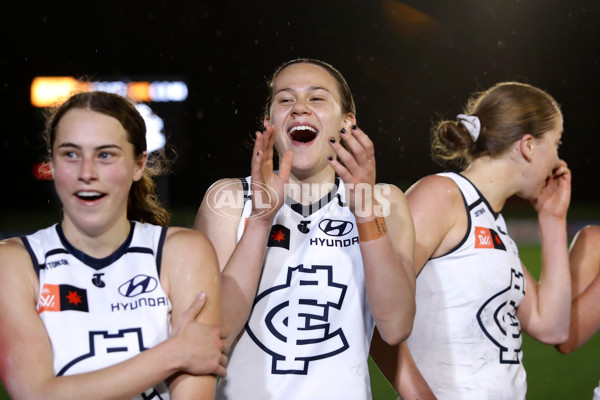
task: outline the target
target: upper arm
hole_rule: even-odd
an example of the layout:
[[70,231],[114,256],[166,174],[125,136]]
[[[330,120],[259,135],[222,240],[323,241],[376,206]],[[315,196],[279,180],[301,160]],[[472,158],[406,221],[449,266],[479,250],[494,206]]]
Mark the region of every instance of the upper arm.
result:
[[[195,321],[208,325],[220,327],[221,323],[221,312],[220,275],[217,258],[213,247],[209,240],[200,232],[184,228],[169,228],[163,251],[161,282],[166,286],[166,290],[172,305],[172,326],[176,325],[183,312],[187,310],[194,299],[202,292],[206,292],[206,303]],[[187,398],[189,394],[193,394],[198,398],[209,398],[213,397],[216,378],[211,375],[192,376],[188,375],[180,375],[171,384],[170,389],[172,393],[176,390],[179,398]],[[198,340],[204,339],[200,336]]]
[[174,228],[169,228],[163,251],[163,269],[161,273],[161,282],[166,285],[166,289],[173,307],[172,319],[175,324],[177,319],[189,306],[195,297],[204,291],[207,295],[207,301],[199,320],[208,324],[219,325],[221,321],[220,312],[220,275],[216,253],[211,243],[203,233],[185,228]]
[[569,260],[572,277],[572,295],[573,299],[577,298],[591,283],[600,272],[600,226],[588,225],[581,229],[574,238],[569,251]]
[[415,265],[418,273],[430,258],[440,256],[451,250],[465,235],[468,223],[463,199],[457,185],[449,178],[433,175],[420,180],[407,190],[406,197],[414,223],[416,239],[415,250]]
[[239,179],[221,179],[211,186],[205,195],[196,216],[194,224],[194,229],[198,230],[206,235],[213,245],[216,252],[221,271],[227,263],[237,244],[237,231],[240,219],[243,209],[243,188]]
[[393,246],[397,254],[406,262],[414,263],[415,245],[415,233],[413,221],[406,198],[400,189],[393,185],[377,185],[377,188],[390,188],[389,193],[384,194],[384,199],[389,203],[390,207],[386,217],[386,225],[392,239]]
[[34,271],[30,257],[21,242],[17,239],[11,239],[0,244],[0,327],[0,377],[12,398],[30,397],[41,394],[39,390],[43,381],[54,377],[52,352],[51,345],[45,327],[36,310],[37,292],[37,277]]

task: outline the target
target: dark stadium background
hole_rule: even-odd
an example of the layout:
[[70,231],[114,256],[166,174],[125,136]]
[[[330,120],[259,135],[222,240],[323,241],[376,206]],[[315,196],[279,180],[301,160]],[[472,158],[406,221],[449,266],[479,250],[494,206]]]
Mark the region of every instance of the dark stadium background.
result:
[[457,0],[447,2],[428,0],[398,2],[394,0],[246,1],[56,1],[37,4],[8,0],[1,7],[1,86],[3,127],[0,137],[0,168],[2,175],[0,194],[0,228],[15,219],[15,210],[55,211],[58,207],[50,183],[35,180],[30,169],[43,154],[39,134],[43,126],[42,111],[30,105],[30,83],[35,76],[65,76],[118,79],[181,77],[189,86],[189,98],[183,103],[152,103],[153,110],[165,120],[165,130],[180,153],[173,173],[161,182],[161,195],[172,210],[193,210],[198,206],[207,187],[218,178],[246,175],[249,171],[248,143],[258,124],[266,94],[265,81],[276,66],[287,59],[312,56],[332,63],[346,75],[356,99],[359,125],[372,137],[377,149],[378,181],[397,184],[403,190],[423,175],[440,170],[429,158],[429,129],[439,117],[453,117],[460,111],[470,93],[503,80],[520,80],[546,89],[560,102],[565,115],[565,132],[560,153],[573,170],[573,205],[584,205],[593,218],[600,216],[600,171],[598,167],[600,95],[600,3],[596,0],[561,1],[533,0]]

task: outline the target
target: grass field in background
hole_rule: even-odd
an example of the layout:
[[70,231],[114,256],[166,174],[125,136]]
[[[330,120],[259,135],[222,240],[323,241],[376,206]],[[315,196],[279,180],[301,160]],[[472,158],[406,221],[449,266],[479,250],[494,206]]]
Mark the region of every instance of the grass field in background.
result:
[[[593,390],[598,384],[600,377],[600,334],[595,335],[590,341],[573,353],[568,355],[562,355],[552,346],[543,345],[524,334],[523,350],[524,354],[524,363],[527,373],[528,391],[527,400],[577,399],[591,400]],[[371,363],[372,392],[374,400],[395,400],[398,396],[375,366]],[[519,246],[521,258],[523,262],[534,277],[539,277],[540,265],[540,251],[538,246]],[[58,219],[44,216],[34,219],[39,227],[46,227]],[[191,224],[189,216],[174,218],[173,225],[187,226]],[[10,399],[0,385],[0,400]],[[2,220],[3,224],[7,222],[7,218]]]

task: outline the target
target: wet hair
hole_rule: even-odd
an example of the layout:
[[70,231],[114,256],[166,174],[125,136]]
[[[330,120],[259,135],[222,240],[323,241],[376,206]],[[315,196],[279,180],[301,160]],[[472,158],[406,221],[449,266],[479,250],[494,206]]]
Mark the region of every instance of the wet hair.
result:
[[[133,103],[120,95],[98,91],[76,93],[63,103],[49,111],[44,134],[48,155],[51,159],[53,155],[53,147],[56,137],[58,124],[68,111],[74,109],[84,109],[94,111],[114,118],[119,121],[127,133],[127,139],[133,146],[135,159],[141,158],[146,150],[146,127],[145,122]],[[159,204],[154,177],[161,175],[168,171],[171,163],[167,158],[164,151],[157,151],[148,155],[148,160],[142,178],[131,185],[128,199],[127,214],[128,219],[165,226],[170,221],[170,216],[167,210]]]
[[284,69],[291,65],[304,63],[319,66],[329,73],[335,80],[337,84],[340,96],[342,112],[356,115],[356,109],[353,97],[351,91],[347,82],[343,75],[334,67],[326,62],[315,59],[305,58],[298,58],[285,62],[278,67],[277,67],[272,76],[267,82],[268,91],[269,91],[263,114],[263,119],[269,116],[271,104],[273,100],[273,88],[275,80]]
[[478,116],[481,126],[479,137],[474,142],[465,126],[457,121],[443,120],[433,127],[431,153],[434,160],[443,167],[452,166],[463,168],[469,165],[474,159],[484,156],[494,157],[503,154],[515,141],[520,140],[525,134],[530,134],[537,139],[556,126],[557,117],[562,115],[558,104],[547,92],[528,84],[508,81],[499,83],[485,91],[475,93],[471,96],[463,113],[469,115]]

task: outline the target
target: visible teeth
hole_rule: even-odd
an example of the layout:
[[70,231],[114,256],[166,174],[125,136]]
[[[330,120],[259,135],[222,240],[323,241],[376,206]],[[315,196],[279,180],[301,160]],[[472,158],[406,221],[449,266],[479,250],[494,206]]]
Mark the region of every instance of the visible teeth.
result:
[[291,133],[298,130],[307,130],[311,131],[315,133],[317,133],[317,130],[309,126],[295,126],[291,128],[290,133]]
[[96,197],[101,196],[101,193],[100,193],[93,191],[85,191],[83,192],[79,192],[76,194],[80,197]]

